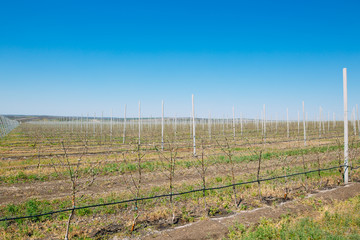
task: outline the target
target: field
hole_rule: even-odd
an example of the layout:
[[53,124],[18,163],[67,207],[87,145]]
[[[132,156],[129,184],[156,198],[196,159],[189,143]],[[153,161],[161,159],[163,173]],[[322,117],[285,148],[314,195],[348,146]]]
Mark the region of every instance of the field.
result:
[[[0,150],[2,159],[0,163],[0,214],[2,219],[21,216],[32,216],[59,210],[65,210],[52,214],[5,221],[1,221],[0,236],[4,239],[60,239],[67,235],[72,239],[82,239],[107,238],[111,236],[140,238],[158,231],[213,217],[231,215],[237,212],[270,206],[300,198],[323,189],[330,189],[343,184],[344,161],[343,122],[306,121],[306,142],[304,142],[303,122],[269,121],[265,122],[246,119],[196,119],[195,137],[192,120],[188,119],[165,119],[163,126],[160,119],[129,119],[126,123],[121,119],[60,118],[24,122],[0,140]],[[357,168],[360,164],[359,139],[354,121],[349,133],[349,146],[350,178],[352,182],[360,180]],[[238,229],[229,238],[239,236]],[[251,233],[240,233],[251,238]]]

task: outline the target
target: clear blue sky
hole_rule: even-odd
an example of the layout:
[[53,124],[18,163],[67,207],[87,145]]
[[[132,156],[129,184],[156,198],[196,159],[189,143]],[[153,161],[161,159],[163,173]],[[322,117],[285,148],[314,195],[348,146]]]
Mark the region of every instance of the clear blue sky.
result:
[[30,114],[75,115],[93,113],[109,115],[112,108],[115,116],[122,116],[124,103],[128,104],[128,116],[137,116],[137,104],[141,99],[143,116],[159,116],[161,112],[161,99],[165,101],[166,116],[189,116],[191,111],[191,94],[195,94],[197,117],[207,117],[210,111],[214,117],[231,116],[233,104],[239,117],[241,111],[245,117],[257,117],[265,102],[269,116],[284,118],[288,107],[291,118],[296,119],[303,99],[310,119],[322,105],[325,114],[335,112],[338,118],[342,118],[342,67],[348,67],[349,108],[360,102],[360,1],[159,1],[14,1],[2,1],[0,11],[0,114]]

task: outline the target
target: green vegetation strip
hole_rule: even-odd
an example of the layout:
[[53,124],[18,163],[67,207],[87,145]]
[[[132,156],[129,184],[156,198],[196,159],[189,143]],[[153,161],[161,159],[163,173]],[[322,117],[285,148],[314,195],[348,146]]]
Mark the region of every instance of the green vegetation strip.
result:
[[246,227],[241,224],[236,224],[229,229],[228,239],[246,240],[261,239],[259,240],[272,239],[330,239],[334,240],[351,239],[360,239],[360,196],[357,196],[346,201],[338,202],[334,205],[326,206],[320,206],[320,211],[316,211],[315,217],[301,217],[297,218],[286,215],[279,221],[274,221],[270,219],[262,219],[259,225],[254,225],[250,227]]

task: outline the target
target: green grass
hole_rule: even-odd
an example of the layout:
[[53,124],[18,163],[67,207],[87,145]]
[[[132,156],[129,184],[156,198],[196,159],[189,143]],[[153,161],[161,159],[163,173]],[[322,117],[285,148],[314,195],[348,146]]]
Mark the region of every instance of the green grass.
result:
[[244,240],[261,239],[319,239],[360,239],[360,196],[356,197],[343,202],[339,202],[334,205],[324,205],[312,215],[317,217],[312,217],[308,216],[302,217],[297,217],[283,216],[280,220],[276,221],[269,219],[262,219],[258,225],[254,225],[250,227],[246,227],[241,224],[236,224],[229,229],[228,239],[240,239]]
[[7,176],[0,176],[0,183],[9,183],[13,184],[15,183],[26,182],[45,181],[49,180],[49,176],[45,175],[37,174],[25,174],[24,172],[20,171],[15,175]]

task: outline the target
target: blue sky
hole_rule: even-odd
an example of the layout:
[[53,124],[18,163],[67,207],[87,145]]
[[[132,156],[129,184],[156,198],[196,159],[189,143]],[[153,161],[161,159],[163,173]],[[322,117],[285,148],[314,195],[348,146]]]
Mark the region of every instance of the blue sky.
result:
[[348,67],[349,109],[359,102],[360,78],[360,3],[356,1],[37,1],[10,1],[1,3],[0,12],[0,114],[29,114],[74,115],[102,113],[109,115],[112,108],[115,116],[122,116],[124,104],[128,104],[128,116],[137,116],[137,104],[141,99],[143,116],[160,116],[162,99],[165,103],[166,116],[189,116],[191,111],[191,94],[195,94],[196,114],[200,117],[207,117],[210,111],[214,117],[231,116],[233,104],[238,117],[241,111],[245,117],[256,117],[262,109],[262,105],[266,104],[269,117],[284,118],[288,107],[291,119],[296,119],[303,99],[310,119],[318,113],[319,105],[323,108],[325,114],[335,112],[338,118],[342,118],[342,67]]

